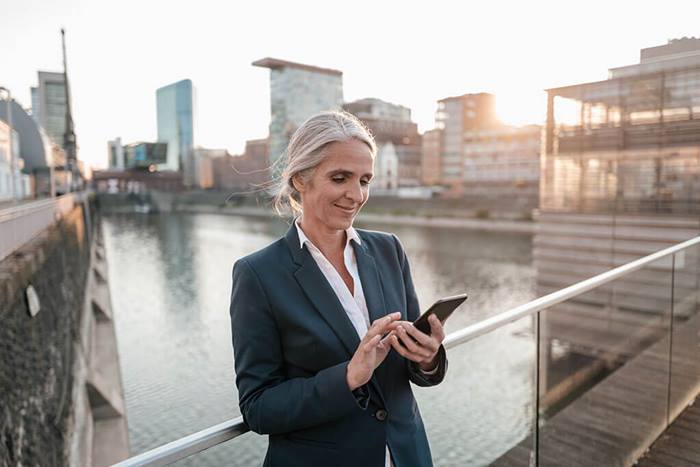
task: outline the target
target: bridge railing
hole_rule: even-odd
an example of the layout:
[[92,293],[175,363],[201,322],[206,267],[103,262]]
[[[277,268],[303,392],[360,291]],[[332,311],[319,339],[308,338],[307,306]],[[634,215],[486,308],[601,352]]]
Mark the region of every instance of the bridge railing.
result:
[[[700,236],[556,291],[447,335],[444,345],[450,352],[450,374],[421,404],[437,399],[451,426],[448,436],[432,436],[430,419],[426,424],[434,447],[456,457],[455,465],[632,465],[700,390],[700,319],[698,297],[700,290]],[[117,467],[166,465],[237,437],[249,431],[240,416],[117,463]],[[439,391],[449,391],[453,397],[457,388],[466,398],[442,397]],[[489,384],[489,391],[480,391],[478,386]],[[565,269],[548,273],[566,275]],[[508,359],[499,358],[499,354],[510,354]],[[483,436],[491,432],[498,436]]]
[[15,206],[0,208],[0,261],[11,254],[17,249],[36,235],[51,225],[59,218],[72,210],[76,202],[83,201],[84,194],[75,192],[53,198],[24,202]]

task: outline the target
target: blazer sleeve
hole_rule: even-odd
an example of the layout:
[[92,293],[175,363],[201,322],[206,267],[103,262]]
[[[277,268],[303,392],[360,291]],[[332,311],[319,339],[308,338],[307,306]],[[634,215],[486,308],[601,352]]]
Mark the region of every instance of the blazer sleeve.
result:
[[[407,317],[409,321],[414,321],[420,316],[420,310],[418,300],[413,283],[408,259],[400,242],[396,236],[392,234],[397,251],[405,289],[406,293],[407,313]],[[439,384],[444,379],[447,369],[448,362],[444,346],[441,345],[438,351],[438,365],[436,371],[427,374],[421,370],[419,365],[412,361],[406,360],[409,374],[409,379],[415,384],[419,386],[433,386]]]
[[245,422],[251,430],[260,434],[279,434],[313,427],[342,417],[361,408],[346,382],[347,361],[320,371],[312,377],[287,379],[285,375],[283,354],[280,335],[270,304],[259,276],[247,260],[239,260],[234,266],[230,310],[235,369],[240,409]]

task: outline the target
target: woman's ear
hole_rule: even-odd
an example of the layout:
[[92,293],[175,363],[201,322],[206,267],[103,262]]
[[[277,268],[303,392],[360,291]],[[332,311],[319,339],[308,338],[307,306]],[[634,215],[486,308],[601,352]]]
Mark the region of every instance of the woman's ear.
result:
[[299,175],[295,174],[292,178],[290,182],[295,189],[299,192],[302,193],[305,189],[305,185],[303,181]]

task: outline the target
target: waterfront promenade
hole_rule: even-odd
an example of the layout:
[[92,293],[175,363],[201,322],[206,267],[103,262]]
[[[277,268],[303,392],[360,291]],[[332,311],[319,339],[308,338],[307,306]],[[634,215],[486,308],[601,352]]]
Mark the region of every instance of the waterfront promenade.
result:
[[[694,244],[587,289],[546,304],[514,288],[530,274],[527,264],[498,265],[500,252],[529,245],[528,234],[509,231],[483,236],[486,220],[475,220],[471,228],[430,229],[431,224],[406,224],[370,213],[369,217],[357,220],[368,227],[392,225],[407,246],[423,294],[431,288],[437,296],[449,291],[434,289],[441,282],[478,291],[496,277],[503,278],[503,288],[494,302],[483,299],[496,291],[474,293],[469,313],[455,319],[450,330],[451,373],[440,394],[417,391],[432,439],[445,439],[448,443],[433,442],[437,466],[480,465],[503,462],[507,465],[528,465],[536,452],[539,465],[619,465],[629,465],[640,456],[698,393],[698,355],[697,264],[700,247]],[[162,391],[164,379],[172,373],[183,381],[184,361],[175,357],[153,362],[142,355],[172,356],[181,348],[193,356],[197,366],[230,367],[230,355],[220,351],[212,353],[213,329],[222,329],[220,348],[227,348],[225,304],[230,263],[235,257],[278,235],[287,226],[282,222],[272,223],[258,210],[255,216],[178,212],[155,214],[110,214],[106,237],[91,248],[91,292],[86,308],[97,326],[120,327],[139,319],[148,333],[166,331],[165,338],[134,336],[135,341],[116,339],[133,354],[120,363],[129,366],[138,361],[140,375],[154,374],[161,384],[140,388],[160,400],[172,396],[174,388]],[[552,329],[565,329],[580,346],[586,337],[589,347],[603,346],[605,351],[591,361],[605,370],[576,390],[574,398],[552,412],[545,407],[548,386],[533,383],[549,371],[540,349],[550,348],[547,334],[540,334],[535,317],[538,312],[563,313]],[[87,371],[88,380],[78,385],[87,388],[87,403],[98,428],[129,411],[129,391],[126,387],[126,411],[116,403],[104,406],[111,396],[99,376],[115,364],[95,366],[107,349],[116,358],[116,347],[100,346]],[[647,284],[645,292],[671,298],[671,307],[655,317],[648,306],[634,310],[629,299],[629,284],[641,279]],[[659,439],[681,442],[683,466],[693,446],[694,419],[691,413]],[[260,438],[251,434],[221,446],[250,464],[259,456]],[[212,390],[232,401],[232,375],[223,371],[217,384],[206,378],[195,389],[201,399],[210,400]],[[593,339],[585,319],[580,319],[585,301],[600,325],[609,329],[603,340]],[[158,409],[163,420],[175,419],[195,400],[177,396],[166,410]],[[119,292],[110,311],[103,288],[108,285]],[[185,461],[185,465],[199,465],[218,448]],[[142,301],[119,295],[123,290],[142,290]],[[431,399],[454,401],[431,414]],[[170,431],[161,444],[197,430]],[[622,321],[646,335],[624,331],[613,339]],[[205,354],[192,354],[197,340],[208,343]],[[174,346],[167,352],[157,350],[153,345],[166,341]],[[459,271],[472,266],[477,275],[464,278]],[[575,380],[586,374],[571,366],[568,371]],[[147,429],[164,425],[150,416]],[[76,227],[76,236],[85,239],[86,230]],[[132,243],[116,245],[117,234]],[[473,253],[461,257],[469,244],[476,248]],[[177,292],[163,288],[168,281],[176,285]],[[525,273],[504,278],[508,269]],[[43,291],[39,289],[41,303],[50,303]],[[592,451],[572,446],[587,442]],[[661,446],[659,453],[668,456],[670,448]],[[475,315],[476,310],[491,310],[491,314]],[[99,443],[92,446],[92,454],[100,453]],[[208,294],[197,293],[205,282]],[[514,388],[519,384],[522,389],[514,399]],[[71,222],[81,222],[76,210]],[[436,297],[423,295],[423,304]],[[532,438],[535,433],[539,441],[535,449]],[[220,423],[222,413],[211,413]],[[124,279],[139,279],[129,286]],[[466,438],[475,444],[464,448]],[[486,281],[477,287],[477,277]],[[181,328],[183,341],[175,331]],[[100,208],[89,208],[96,215]],[[93,349],[95,344],[80,344]],[[140,446],[132,454],[145,450]]]

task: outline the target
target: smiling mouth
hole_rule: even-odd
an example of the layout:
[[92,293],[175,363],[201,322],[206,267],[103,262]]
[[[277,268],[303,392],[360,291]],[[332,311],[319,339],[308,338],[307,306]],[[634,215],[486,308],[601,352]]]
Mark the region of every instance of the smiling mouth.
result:
[[335,206],[343,211],[350,213],[355,211],[355,208],[351,208],[342,206],[336,204]]

